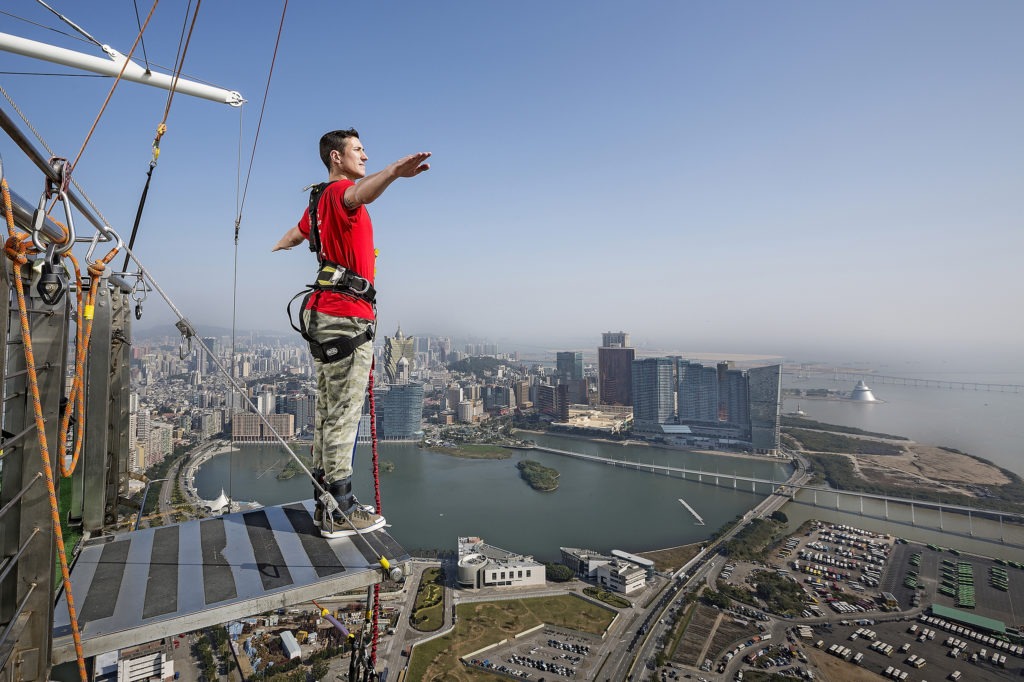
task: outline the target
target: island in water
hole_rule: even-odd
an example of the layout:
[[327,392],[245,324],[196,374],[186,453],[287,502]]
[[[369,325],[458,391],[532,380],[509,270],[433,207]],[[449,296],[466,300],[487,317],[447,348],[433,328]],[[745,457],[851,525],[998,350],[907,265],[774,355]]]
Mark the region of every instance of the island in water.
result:
[[556,490],[558,486],[559,472],[553,468],[547,467],[533,460],[522,460],[516,465],[520,472],[521,477],[535,490],[546,492],[550,492]]

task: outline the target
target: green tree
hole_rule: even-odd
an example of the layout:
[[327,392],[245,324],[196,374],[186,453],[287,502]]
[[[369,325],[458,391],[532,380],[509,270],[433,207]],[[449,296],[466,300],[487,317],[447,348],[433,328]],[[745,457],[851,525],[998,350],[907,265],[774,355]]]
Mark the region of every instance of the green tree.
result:
[[311,666],[311,674],[315,682],[319,682],[325,678],[329,671],[329,665],[327,661],[323,659],[320,659],[313,662]]
[[569,568],[561,564],[553,563],[545,563],[546,579],[553,582],[566,582],[571,581],[574,577],[573,571]]
[[774,520],[780,523],[784,524],[788,523],[788,517],[785,513],[780,510],[776,510],[769,516]]

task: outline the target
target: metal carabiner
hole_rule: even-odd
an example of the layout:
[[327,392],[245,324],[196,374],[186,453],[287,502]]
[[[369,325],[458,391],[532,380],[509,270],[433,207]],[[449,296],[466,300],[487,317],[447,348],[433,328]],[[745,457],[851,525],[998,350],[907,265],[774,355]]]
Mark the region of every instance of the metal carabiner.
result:
[[74,245],[76,237],[70,201],[66,192],[62,189],[58,195],[64,207],[66,222],[67,238],[63,245],[58,246],[56,251],[57,255],[62,255],[72,249]]
[[136,303],[134,310],[136,319],[141,321],[142,317],[142,304],[147,296],[147,290],[141,272],[138,272],[136,280],[130,293],[130,296]]
[[[182,337],[179,344],[179,358],[183,360],[192,352],[192,337],[196,334],[188,321],[183,318],[178,321],[175,325],[181,333]],[[187,352],[186,349],[186,340],[187,342]]]
[[49,162],[51,169],[60,176],[58,182],[47,176],[43,192],[40,198],[32,219],[31,236],[33,245],[39,252],[46,252],[50,249],[41,242],[41,233],[47,215],[45,208],[46,201],[56,195],[63,205],[67,230],[66,239],[56,250],[56,255],[62,255],[72,249],[75,241],[75,233],[70,201],[66,191],[70,181],[69,164],[65,158],[52,157]]

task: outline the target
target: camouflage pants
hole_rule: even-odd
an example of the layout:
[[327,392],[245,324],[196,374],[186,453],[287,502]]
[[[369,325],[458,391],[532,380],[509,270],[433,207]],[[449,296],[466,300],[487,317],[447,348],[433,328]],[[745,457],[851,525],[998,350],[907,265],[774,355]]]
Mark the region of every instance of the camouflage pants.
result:
[[[313,443],[313,467],[325,469],[325,480],[329,483],[352,476],[352,460],[360,419],[362,414],[373,354],[373,342],[367,342],[359,346],[348,358],[328,363],[314,360],[318,392],[315,413],[315,429]],[[320,343],[340,336],[354,336],[366,330],[372,323],[360,318],[331,316],[305,309],[303,314],[308,333]]]

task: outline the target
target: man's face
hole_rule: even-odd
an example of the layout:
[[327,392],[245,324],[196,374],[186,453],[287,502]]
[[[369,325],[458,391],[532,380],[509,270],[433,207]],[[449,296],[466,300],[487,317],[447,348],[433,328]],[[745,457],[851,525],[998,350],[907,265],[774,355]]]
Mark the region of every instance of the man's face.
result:
[[365,164],[368,158],[361,142],[357,137],[347,138],[344,150],[332,152],[332,157],[336,157],[340,172],[344,176],[351,179],[357,179],[362,178],[366,175]]

